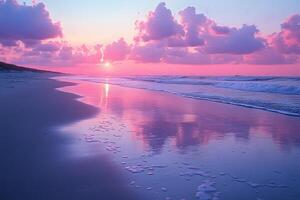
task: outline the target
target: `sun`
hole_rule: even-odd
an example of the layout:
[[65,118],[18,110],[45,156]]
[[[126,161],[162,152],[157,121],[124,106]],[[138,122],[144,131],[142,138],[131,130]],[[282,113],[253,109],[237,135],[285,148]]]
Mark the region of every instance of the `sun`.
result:
[[109,68],[113,65],[109,62],[104,62],[103,65],[103,67],[108,68]]

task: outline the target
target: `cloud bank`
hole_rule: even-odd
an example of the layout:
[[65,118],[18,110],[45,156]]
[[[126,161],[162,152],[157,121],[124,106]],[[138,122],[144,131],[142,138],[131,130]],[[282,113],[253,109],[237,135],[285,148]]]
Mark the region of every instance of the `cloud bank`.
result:
[[196,7],[188,7],[179,12],[177,19],[170,9],[168,9],[165,3],[160,3],[154,11],[150,11],[145,19],[135,22],[137,33],[134,39],[134,43],[130,45],[131,49],[126,58],[137,62],[152,63],[163,62],[161,63],[199,65],[206,64],[257,64],[262,65],[285,64],[299,63],[300,45],[300,15],[294,15],[288,18],[281,26],[281,31],[268,36],[264,36],[255,25],[249,25],[245,24],[240,27],[232,27],[218,24],[217,22],[201,13],[197,13]]
[[21,64],[67,66],[86,64],[99,64],[103,59],[110,62],[133,61],[139,63],[161,63],[195,65],[222,64],[255,64],[260,65],[291,64],[300,63],[300,15],[296,14],[287,18],[280,26],[280,32],[269,35],[265,35],[259,31],[258,26],[245,24],[239,27],[233,27],[219,24],[214,20],[203,14],[198,12],[195,7],[188,7],[175,14],[163,3],[158,4],[156,8],[148,13],[144,19],[135,21],[136,33],[131,43],[126,42],[123,38],[106,45],[97,44],[90,46],[83,45],[79,46],[74,46],[60,39],[63,37],[61,24],[52,20],[43,2],[36,5],[21,5],[15,0],[1,0],[0,5],[0,60],[15,61]]

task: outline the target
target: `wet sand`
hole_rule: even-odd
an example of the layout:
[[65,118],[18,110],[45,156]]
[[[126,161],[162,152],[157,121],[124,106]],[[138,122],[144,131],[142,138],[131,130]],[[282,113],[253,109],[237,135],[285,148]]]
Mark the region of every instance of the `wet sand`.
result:
[[300,119],[270,112],[205,101],[194,100],[160,92],[154,92],[111,85],[82,82],[73,83],[61,82],[38,76],[33,79],[31,75],[25,77],[13,76],[0,81],[0,116],[1,128],[0,152],[1,156],[0,175],[0,199],[104,199],[229,199],[270,199],[274,200],[289,199],[299,199],[300,167]]
[[88,82],[78,82],[80,85],[62,88],[60,90],[73,93],[81,96],[80,101],[99,109],[98,115],[92,118],[75,123],[63,128],[63,132],[72,134],[79,142],[71,146],[69,153],[78,158],[100,155],[105,152],[119,169],[119,173],[127,177],[127,184],[145,199],[246,199],[279,199],[299,199],[300,163],[300,118],[292,117],[265,111],[206,101],[195,100],[161,92],[156,92],[139,89],[135,89],[106,84],[100,84]]
[[7,200],[32,200],[37,199],[42,200],[93,199],[135,199],[119,174],[114,172],[114,166],[106,155],[97,155],[97,157],[89,157],[81,159],[70,159],[65,149],[74,142],[73,138],[62,134],[57,131],[57,127],[90,117],[95,116],[97,109],[85,104],[83,104],[75,100],[78,96],[57,91],[56,88],[74,84],[60,82],[48,79],[48,75],[40,75],[29,73],[1,73],[0,88],[0,175],[0,199]]

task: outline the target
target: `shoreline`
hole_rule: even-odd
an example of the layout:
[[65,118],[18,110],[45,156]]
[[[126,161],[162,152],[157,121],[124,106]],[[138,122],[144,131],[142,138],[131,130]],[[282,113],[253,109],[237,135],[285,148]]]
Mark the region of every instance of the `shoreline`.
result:
[[[279,109],[274,108],[274,106],[263,105],[252,103],[253,99],[249,102],[247,102],[232,100],[230,96],[223,98],[217,96],[203,95],[199,95],[191,93],[183,93],[179,91],[174,91],[166,89],[162,89],[154,87],[148,85],[147,81],[143,83],[143,81],[136,83],[123,83],[127,78],[121,78],[125,80],[120,81],[115,81],[113,77],[112,80],[104,78],[100,78],[93,80],[94,79],[89,80],[89,79],[85,80],[85,77],[81,78],[77,78],[69,79],[66,75],[61,78],[71,82],[74,81],[86,81],[94,83],[110,84],[127,88],[142,89],[150,91],[159,92],[170,94],[178,96],[185,98],[190,98],[190,99],[206,101],[219,103],[224,104],[232,105],[245,108],[261,110],[274,113],[285,115],[293,117],[300,117],[298,110],[292,111],[290,107],[289,110]],[[182,85],[173,83],[167,83],[178,87]],[[129,78],[127,80],[133,80],[135,79]],[[141,86],[135,85],[139,83]],[[189,84],[187,85],[193,86],[193,84]],[[279,98],[285,98],[284,96]],[[261,91],[257,93],[262,93]],[[150,83],[153,81],[149,81]],[[240,90],[242,92],[244,91]],[[231,78],[233,77],[228,77]]]

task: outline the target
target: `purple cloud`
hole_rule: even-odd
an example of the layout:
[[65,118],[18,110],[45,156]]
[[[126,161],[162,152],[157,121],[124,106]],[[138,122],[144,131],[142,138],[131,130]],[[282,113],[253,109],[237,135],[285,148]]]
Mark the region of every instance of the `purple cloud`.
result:
[[15,0],[7,0],[5,1],[0,1],[0,42],[5,45],[9,44],[13,44],[17,41],[21,41],[27,45],[35,43],[35,44],[42,40],[53,38],[60,37],[62,36],[62,32],[61,27],[59,23],[55,23],[50,19],[49,13],[46,9],[44,4],[42,3],[33,6],[21,5]]
[[212,63],[211,56],[207,54],[205,54],[198,52],[189,52],[187,48],[180,48],[182,49],[174,48],[176,49],[173,48],[169,49],[168,49],[163,59],[164,62],[172,64],[210,64]]
[[90,46],[82,45],[78,47],[71,46],[67,43],[50,42],[43,44],[39,45],[32,49],[27,48],[23,50],[21,55],[17,58],[14,58],[14,62],[21,64],[33,64],[41,66],[74,66],[90,64],[99,64],[101,59],[101,53],[98,47],[98,45],[94,46]]
[[270,36],[271,44],[274,48],[278,49],[280,52],[288,54],[300,54],[300,15],[296,14],[287,19],[282,25],[281,23],[281,32],[277,33],[274,34]]
[[18,41],[14,40],[6,39],[0,39],[0,44],[2,44],[4,46],[9,47],[18,46],[19,45]]
[[[207,44],[205,47],[206,51],[211,54],[218,54],[222,53],[235,54],[249,54],[264,48],[265,46],[264,42],[265,43],[264,39],[256,36],[256,33],[258,33],[256,26],[252,25],[243,25],[242,28],[231,28],[227,34],[219,35],[208,35],[207,38]],[[222,27],[223,30],[228,29],[230,29],[228,28]],[[216,30],[216,26],[213,26],[215,31]]]
[[184,36],[185,46],[197,46],[204,45],[204,41],[200,34],[202,25],[204,27],[208,20],[205,15],[201,14],[196,14],[196,9],[193,7],[188,7],[182,11],[178,12],[181,19],[181,23],[184,28]]
[[164,62],[172,64],[181,64],[198,65],[219,64],[226,64],[231,63],[233,64],[242,62],[242,56],[240,55],[224,54],[208,54],[204,52],[191,51],[190,52],[188,48],[168,48],[165,53],[163,58],[162,59]]
[[211,27],[213,31],[217,34],[229,34],[230,32],[230,28],[226,26],[222,26],[214,25]]
[[[259,32],[255,25],[244,25],[240,28],[230,27],[217,25],[215,21],[208,18],[203,14],[197,13],[195,7],[189,7],[179,12],[179,20],[176,20],[169,9],[167,9],[165,3],[160,3],[154,12],[150,12],[147,20],[138,23],[138,38],[131,53],[130,59],[136,60],[140,62],[161,62],[187,64],[204,64],[227,63],[238,63],[242,62],[242,55],[250,54],[263,49],[266,47],[266,41],[261,37],[257,36]],[[173,27],[167,29],[167,27]]]
[[61,46],[61,44],[57,42],[50,42],[46,43],[40,44],[34,47],[34,51],[47,52],[55,52],[59,50],[60,50]]
[[160,3],[153,12],[150,12],[146,21],[136,21],[136,28],[139,32],[139,34],[136,38],[136,40],[148,41],[153,40],[160,40],[177,34],[181,30],[181,26],[177,23],[172,14],[171,10],[166,8],[166,4],[164,3]]
[[162,44],[154,43],[147,43],[146,45],[138,46],[134,46],[131,51],[130,57],[129,58],[136,61],[141,62],[148,62],[153,63],[160,62],[164,54],[165,50],[164,46],[160,45]]
[[[166,46],[171,47],[199,47],[200,50],[204,49],[209,54],[248,54],[259,50],[265,47],[265,43],[264,39],[257,36],[258,31],[255,25],[244,25],[240,28],[232,28],[225,26],[220,26],[214,21],[208,18],[204,14],[196,13],[195,7],[189,7],[179,12],[179,20],[177,21],[172,15],[171,11],[167,9],[165,3],[160,3],[154,12],[150,12],[147,21],[138,22],[138,36],[135,38],[142,38],[142,41],[147,42],[150,40],[163,41],[167,41]],[[141,40],[135,40],[138,42]]]
[[277,49],[271,48],[269,47],[253,53],[248,55],[245,55],[244,57],[244,61],[245,63],[254,64],[270,65],[277,64],[289,64],[294,63],[297,61],[297,57],[296,56],[286,55],[283,54],[276,50]]

